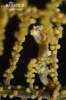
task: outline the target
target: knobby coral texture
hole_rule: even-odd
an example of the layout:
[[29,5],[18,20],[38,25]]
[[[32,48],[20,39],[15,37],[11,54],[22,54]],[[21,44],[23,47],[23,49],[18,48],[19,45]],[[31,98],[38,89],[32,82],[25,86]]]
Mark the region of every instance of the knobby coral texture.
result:
[[[63,71],[63,69],[66,65],[62,64],[64,63],[64,57],[66,57],[65,45],[65,40],[66,16],[66,1],[64,0],[17,0],[15,1],[1,0],[0,5],[0,100],[11,100],[9,99],[16,100],[22,99],[25,100],[29,99],[48,100],[66,100],[66,86],[63,85],[63,83],[61,79],[62,75],[65,71]],[[57,50],[61,48],[59,47],[63,47],[64,49],[63,53],[61,52],[63,51]],[[64,76],[63,78],[65,78],[65,73]],[[66,82],[66,79],[63,80]],[[61,54],[59,53],[60,51],[61,53]],[[58,58],[59,56],[59,60]]]

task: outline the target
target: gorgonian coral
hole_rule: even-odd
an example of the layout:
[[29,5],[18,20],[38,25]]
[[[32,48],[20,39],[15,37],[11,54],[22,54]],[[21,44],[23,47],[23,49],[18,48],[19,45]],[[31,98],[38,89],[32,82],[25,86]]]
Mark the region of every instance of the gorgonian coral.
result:
[[[28,0],[17,0],[15,5],[10,2],[11,5],[1,5],[0,8],[0,55],[2,55],[4,50],[3,41],[5,38],[5,34],[4,34],[6,29],[5,28],[11,17],[12,17],[15,15],[17,15],[18,19],[20,20],[19,25],[19,31],[16,31],[14,34],[14,38],[15,36],[16,40],[13,47],[13,51],[11,53],[11,59],[9,59],[10,65],[11,66],[7,69],[5,71],[3,74],[4,80],[4,84],[0,84],[0,97],[5,97],[9,96],[9,98],[18,97],[19,97],[22,99],[26,99],[30,98],[33,99],[37,98],[40,100],[43,98],[50,100],[65,100],[66,92],[66,87],[62,88],[61,85],[61,84],[58,79],[58,74],[57,70],[59,66],[57,63],[58,63],[57,52],[59,48],[60,50],[60,44],[58,44],[59,39],[62,38],[63,29],[62,24],[66,24],[66,14],[62,13],[59,8],[59,6],[65,1],[63,0],[52,0],[48,3],[46,4],[46,8],[42,10],[41,10],[34,6],[30,6],[27,1]],[[17,64],[21,55],[20,56],[20,51],[23,50],[23,42],[25,42],[25,38],[28,33],[29,26],[32,24],[35,24],[37,19],[39,19],[39,21],[40,25],[34,25],[32,29],[30,31],[30,35],[32,35],[36,43],[38,44],[39,48],[38,56],[36,58],[32,58],[29,63],[27,67],[27,72],[25,75],[27,84],[28,83],[29,83],[28,87],[23,87],[20,85],[15,86],[11,85],[10,81],[14,78],[13,72],[17,69]],[[34,87],[35,75],[35,73],[38,74],[40,80],[44,86],[45,87],[41,89],[37,86]],[[14,6],[17,5],[16,7]],[[25,6],[20,6],[23,5]]]

